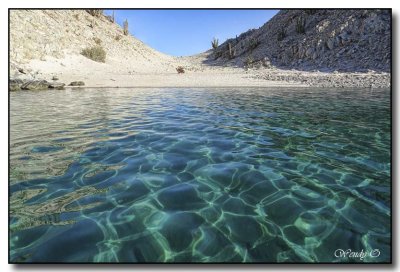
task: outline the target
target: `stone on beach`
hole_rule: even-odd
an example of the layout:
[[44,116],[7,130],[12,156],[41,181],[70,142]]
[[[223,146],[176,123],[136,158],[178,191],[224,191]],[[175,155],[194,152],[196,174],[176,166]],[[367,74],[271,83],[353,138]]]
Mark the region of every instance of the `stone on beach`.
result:
[[82,81],[74,81],[70,83],[69,86],[83,86],[86,84]]
[[65,84],[63,83],[50,83],[48,87],[49,89],[53,89],[62,90],[66,88],[64,88]]

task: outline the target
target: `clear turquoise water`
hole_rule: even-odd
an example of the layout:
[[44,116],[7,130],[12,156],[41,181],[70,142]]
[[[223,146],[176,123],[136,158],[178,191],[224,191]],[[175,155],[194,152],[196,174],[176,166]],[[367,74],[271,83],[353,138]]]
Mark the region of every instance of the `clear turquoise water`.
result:
[[[390,199],[390,90],[280,89],[254,89],[96,89],[10,93],[10,261],[17,262],[385,262],[390,261]],[[368,252],[378,248],[380,257],[367,256],[363,260],[351,258],[336,258],[333,253],[338,249]]]

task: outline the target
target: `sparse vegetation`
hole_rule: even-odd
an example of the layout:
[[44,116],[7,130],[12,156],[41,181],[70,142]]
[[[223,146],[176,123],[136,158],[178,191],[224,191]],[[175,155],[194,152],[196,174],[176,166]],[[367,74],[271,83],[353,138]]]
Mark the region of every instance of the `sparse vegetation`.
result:
[[222,53],[224,52],[221,51],[215,51],[214,56],[214,60],[219,59],[217,58],[222,57]]
[[305,19],[303,17],[299,17],[298,19],[297,17],[296,26],[296,32],[300,34],[304,34],[305,32]]
[[235,51],[232,47],[232,44],[230,43],[228,43],[228,55],[229,59],[233,59],[235,56]]
[[254,59],[250,54],[246,59],[244,63],[247,68],[252,66],[252,65],[254,61]]
[[281,41],[286,37],[287,33],[286,35],[286,30],[287,29],[283,28],[282,29],[278,31],[277,40],[279,41]]
[[106,16],[107,20],[112,23],[115,23],[115,13],[114,10],[111,16]]
[[128,35],[129,33],[128,26],[129,28],[128,21],[127,19],[126,19],[123,24],[123,31],[124,35]]
[[115,40],[118,41],[122,39],[122,36],[118,34],[115,36]]
[[100,45],[102,42],[102,40],[96,37],[93,38],[93,39],[97,45]]
[[73,15],[76,20],[79,20],[79,14],[75,14]]
[[81,52],[82,55],[94,61],[99,62],[103,62],[104,64],[106,57],[106,53],[102,46],[95,46],[94,47],[86,48]]
[[248,46],[251,51],[258,47],[260,43],[260,41],[256,38],[251,38],[249,42]]
[[219,44],[219,40],[218,39],[214,37],[212,41],[211,42],[212,47],[214,50],[214,51],[218,48]]
[[180,66],[179,65],[176,69],[176,71],[179,73],[177,74],[181,74],[185,73],[184,67]]
[[113,21],[112,16],[106,16],[106,18],[109,22],[113,23]]
[[91,15],[95,17],[99,17],[103,15],[103,11],[105,10],[102,9],[87,9],[86,11]]

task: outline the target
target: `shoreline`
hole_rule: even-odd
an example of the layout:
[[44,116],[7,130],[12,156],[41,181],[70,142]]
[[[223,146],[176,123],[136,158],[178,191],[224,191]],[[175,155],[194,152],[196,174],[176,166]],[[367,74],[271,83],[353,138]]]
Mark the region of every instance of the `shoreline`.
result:
[[[133,80],[122,79],[111,82],[107,80],[99,81],[87,78],[82,80],[77,77],[53,81],[47,76],[22,79],[13,77],[9,78],[9,91],[22,91],[21,86],[28,83],[32,83],[45,82],[47,86],[54,85],[58,86],[62,89],[80,89],[91,88],[95,89],[118,88],[325,88],[354,89],[367,89],[390,88],[390,79],[391,75],[364,75],[361,79],[350,74],[346,74],[334,80],[330,76],[326,77],[316,77],[305,74],[300,74],[297,80],[293,80],[293,76],[289,75],[273,75],[264,73],[258,74],[251,74],[249,78],[244,78],[233,74],[222,80],[215,80],[209,81],[204,78],[193,79],[169,77],[150,76],[147,78],[136,78]],[[75,81],[81,81],[85,84],[82,86],[71,86],[70,83]],[[52,88],[48,87],[42,88],[33,87],[32,90],[45,89],[53,89],[57,91],[58,87]],[[274,77],[282,77],[279,79],[274,79]],[[13,86],[17,86],[16,90]]]
[[[274,68],[245,69],[236,67],[215,67],[204,64],[186,63],[185,68],[185,73],[179,74],[173,71],[166,71],[158,70],[142,72],[132,72],[131,67],[124,63],[119,63],[119,65],[101,64],[86,60],[81,62],[73,61],[64,66],[59,64],[67,61],[59,60],[48,60],[44,61],[36,61],[20,66],[13,66],[10,70],[10,85],[18,83],[20,88],[26,82],[44,81],[49,85],[60,85],[64,88],[75,88],[79,87],[92,88],[211,88],[260,87],[264,88],[273,87],[283,87],[304,88],[308,87],[331,88],[390,88],[391,74],[371,71],[367,72],[330,72],[289,70]],[[82,81],[85,86],[68,86],[73,81]]]
[[[336,71],[324,72],[316,70],[308,71],[270,67],[257,67],[249,68],[226,66],[215,66],[205,63],[205,55],[181,58],[175,62],[168,63],[168,69],[154,65],[145,70],[141,70],[143,62],[134,62],[111,59],[105,63],[101,63],[90,60],[81,55],[70,54],[62,58],[48,57],[44,60],[32,60],[25,64],[12,63],[10,67],[10,80],[36,81],[44,80],[50,84],[65,84],[64,87],[69,87],[70,82],[79,81],[84,82],[85,87],[98,88],[142,88],[146,87],[185,88],[201,87],[205,88],[220,87],[315,87],[340,88],[390,88],[391,73],[371,71],[363,72],[342,72]],[[180,66],[184,68],[184,73],[178,74],[175,68]]]
[[341,88],[324,86],[316,86],[300,85],[292,84],[294,85],[289,85],[281,84],[283,85],[254,86],[246,85],[224,86],[226,85],[212,86],[65,86],[64,89],[67,90],[102,89],[127,89],[125,88],[134,89],[143,89],[166,88],[180,88],[197,89],[201,89],[205,88],[214,89],[239,88],[265,89],[276,88],[284,88],[307,89],[339,89],[346,90],[350,89],[355,90],[368,89],[372,90],[377,89],[390,89],[390,87],[381,86],[379,87],[345,87]]

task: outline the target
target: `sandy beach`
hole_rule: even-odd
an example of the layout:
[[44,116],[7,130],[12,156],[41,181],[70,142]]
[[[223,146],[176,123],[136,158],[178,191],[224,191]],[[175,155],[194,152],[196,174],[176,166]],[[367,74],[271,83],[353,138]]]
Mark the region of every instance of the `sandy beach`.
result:
[[175,62],[177,67],[181,63],[185,68],[185,73],[179,74],[173,69],[156,69],[152,71],[144,71],[140,68],[147,64],[139,62],[126,62],[125,64],[116,60],[111,60],[106,63],[100,63],[94,62],[82,56],[77,55],[73,55],[63,59],[49,58],[45,61],[37,60],[33,60],[27,65],[28,69],[37,71],[37,76],[51,82],[53,77],[57,77],[58,81],[67,83],[75,81],[83,81],[86,87],[247,87],[273,87],[277,86],[284,87],[304,87],[308,85],[293,81],[266,80],[261,78],[256,78],[254,71],[245,71],[245,69],[224,67],[211,67],[194,62],[187,58],[181,58]]
[[[183,57],[173,59],[166,68],[155,65],[150,69],[142,69],[152,61],[123,61],[115,59],[108,60],[106,64],[92,61],[80,55],[70,55],[61,59],[49,57],[44,60],[32,60],[24,66],[24,75],[17,71],[17,77],[32,79],[36,78],[54,82],[54,77],[59,82],[65,83],[67,88],[70,82],[83,81],[86,87],[118,88],[123,87],[311,87],[388,87],[390,83],[390,74],[373,72],[367,73],[326,73],[317,71],[309,72],[273,68],[269,69],[264,68],[246,69],[241,68],[212,66],[201,63],[206,61],[204,54],[197,57]],[[186,73],[178,74],[175,67],[184,67]]]

